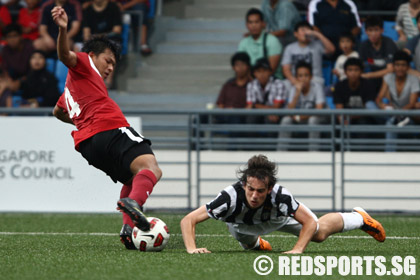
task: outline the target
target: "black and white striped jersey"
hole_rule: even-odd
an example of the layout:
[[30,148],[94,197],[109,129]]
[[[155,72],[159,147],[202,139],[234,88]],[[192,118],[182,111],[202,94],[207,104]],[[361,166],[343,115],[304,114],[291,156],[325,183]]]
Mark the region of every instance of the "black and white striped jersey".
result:
[[263,205],[256,209],[250,209],[246,204],[246,197],[242,182],[238,182],[223,190],[214,200],[206,204],[208,215],[212,218],[226,222],[231,223],[252,225],[262,223],[268,221],[282,223],[290,217],[293,217],[299,206],[299,202],[295,200],[291,193],[287,189],[276,184],[273,188],[271,193],[267,197]]

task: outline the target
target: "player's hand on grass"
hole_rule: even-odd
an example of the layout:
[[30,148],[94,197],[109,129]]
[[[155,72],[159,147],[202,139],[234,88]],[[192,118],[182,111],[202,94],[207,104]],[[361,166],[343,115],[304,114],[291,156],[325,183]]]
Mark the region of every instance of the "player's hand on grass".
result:
[[210,253],[212,252],[206,249],[208,248],[199,248],[192,250],[190,250],[186,251],[190,254],[199,254],[206,253]]
[[51,11],[52,17],[54,21],[59,27],[63,28],[67,28],[68,20],[67,14],[63,8],[59,6],[55,6]]
[[285,254],[300,254],[304,253],[300,250],[292,250],[294,249],[290,250],[282,253]]

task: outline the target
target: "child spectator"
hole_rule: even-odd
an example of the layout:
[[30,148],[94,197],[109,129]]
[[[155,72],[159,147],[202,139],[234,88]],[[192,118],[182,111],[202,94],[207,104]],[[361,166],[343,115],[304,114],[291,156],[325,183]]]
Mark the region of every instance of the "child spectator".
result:
[[2,55],[1,53],[2,61],[2,69],[5,75],[3,79],[1,79],[2,86],[5,87],[13,92],[18,90],[20,86],[20,81],[25,78],[29,71],[29,60],[33,50],[32,42],[28,40],[22,39],[22,31],[20,26],[16,24],[9,24],[4,30],[6,44],[2,50]]
[[[325,98],[323,89],[320,84],[312,81],[312,66],[306,62],[302,61],[297,63],[296,70],[295,69],[297,81],[289,92],[289,95],[287,109],[323,109],[325,105]],[[321,124],[321,117],[317,116],[299,115],[292,116],[286,116],[282,118],[281,125],[303,124],[316,125]],[[309,137],[312,141],[320,138],[320,132],[309,132]],[[284,131],[280,133],[280,139],[287,139],[291,137],[291,132]],[[311,151],[319,149],[319,144],[310,142],[309,146]],[[286,150],[288,145],[287,144],[279,143],[279,150]]]
[[354,38],[351,33],[344,33],[340,35],[339,42],[339,46],[342,53],[337,59],[335,64],[335,68],[333,70],[333,74],[337,76],[338,77],[340,81],[344,80],[346,77],[344,69],[344,65],[348,58],[353,57],[358,58],[359,54],[353,49],[354,47],[354,42],[355,44]]
[[356,38],[360,33],[361,25],[356,5],[352,1],[346,0],[312,0],[308,7],[308,21],[314,28],[316,30],[320,32],[330,40],[337,49],[340,34],[345,32],[350,33]]
[[294,26],[301,20],[301,16],[295,6],[290,1],[286,0],[264,0],[261,9],[264,15],[264,18],[267,24],[268,30],[273,35],[279,38],[280,41],[284,47],[295,40],[295,37],[293,35]]
[[34,48],[44,51],[47,55],[51,53],[56,51],[56,43],[58,35],[58,27],[54,22],[51,15],[51,10],[56,6],[62,6],[66,12],[68,19],[68,30],[67,34],[72,46],[75,36],[79,33],[81,24],[82,17],[82,13],[80,3],[76,0],[49,0],[43,4],[41,8],[41,18],[40,22],[39,31],[40,37],[34,41]]
[[247,12],[246,19],[246,24],[248,31],[247,36],[240,41],[238,51],[242,51],[247,52],[251,60],[251,65],[255,65],[256,61],[261,58],[266,58],[270,64],[270,68],[274,70],[274,75],[279,78],[282,78],[281,68],[279,66],[280,58],[282,50],[282,46],[277,38],[274,36],[265,32],[265,25],[263,13],[259,9],[252,8]]
[[231,64],[232,68],[235,73],[235,77],[228,80],[223,86],[219,94],[216,104],[218,108],[246,108],[246,92],[248,81],[249,83],[251,79],[250,72],[250,58],[246,52],[237,52],[232,56],[231,60]]
[[26,4],[26,7],[20,9],[18,19],[18,23],[22,28],[22,37],[29,40],[33,41],[39,37],[39,29],[40,13],[39,0],[25,0]]
[[57,85],[57,80],[53,74],[47,71],[46,66],[46,59],[45,54],[41,51],[36,50],[32,54],[30,58],[30,65],[31,69],[25,80],[22,81],[21,86],[23,102],[23,106],[38,107],[54,107],[58,100],[60,96]]
[[313,73],[313,81],[324,85],[324,80],[322,74],[322,58],[323,54],[329,54],[334,53],[335,49],[334,45],[323,35],[319,31],[314,31],[311,25],[306,21],[300,21],[295,27],[294,35],[297,39],[297,42],[292,43],[287,46],[283,55],[282,61],[283,73],[288,80],[292,85],[296,85],[298,82],[295,76],[295,70],[298,62],[305,61],[311,65]]
[[[397,51],[393,57],[393,72],[388,74],[384,77],[382,86],[379,94],[376,100],[378,107],[385,110],[393,109],[406,110],[414,109],[418,98],[418,94],[420,91],[419,81],[417,77],[407,73],[409,72],[411,59],[405,51]],[[392,117],[387,120],[386,124],[389,126],[397,125],[398,126],[403,126],[411,122],[410,117]],[[397,138],[396,132],[386,132],[386,140],[392,140]],[[387,142],[386,145],[386,151],[395,151],[396,147],[395,143]],[[389,104],[384,103],[384,97],[388,100]]]
[[362,75],[364,78],[373,79],[377,93],[381,86],[383,77],[387,74],[392,72],[392,56],[397,51],[397,47],[393,40],[388,37],[382,35],[383,31],[383,23],[382,19],[376,16],[370,16],[365,23],[365,28],[368,39],[362,42],[359,49],[359,54],[366,67],[364,71],[369,70],[369,72]]
[[[260,58],[256,63],[253,69],[254,80],[248,83],[247,88],[247,104],[246,108],[271,109],[281,108],[284,104],[287,98],[285,88],[282,81],[272,76],[272,70],[268,60],[265,58]],[[255,123],[279,123],[279,116],[275,115],[271,115],[266,118],[250,118],[248,122]]]
[[[376,93],[372,81],[364,78],[362,78],[363,68],[363,63],[359,58],[355,58],[348,58],[344,65],[344,71],[347,79],[340,81],[335,85],[333,93],[333,101],[337,109],[361,109],[365,108],[370,109],[377,109],[375,102]],[[351,124],[367,124],[372,123],[371,118],[353,116],[349,119]],[[342,120],[340,115],[338,118],[341,124]]]

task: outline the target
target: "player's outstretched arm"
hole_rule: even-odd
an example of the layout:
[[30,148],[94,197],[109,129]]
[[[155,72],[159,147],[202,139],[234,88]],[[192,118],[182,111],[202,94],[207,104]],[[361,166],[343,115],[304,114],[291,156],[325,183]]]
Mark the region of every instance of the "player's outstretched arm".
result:
[[205,248],[197,248],[195,240],[195,228],[197,224],[206,220],[209,218],[205,205],[204,205],[190,213],[182,219],[180,224],[183,238],[184,242],[187,252],[191,254],[198,253],[212,253]]
[[317,222],[305,207],[299,207],[296,212],[294,217],[298,222],[302,224],[302,228],[300,232],[298,240],[293,249],[289,251],[283,252],[286,254],[300,254],[304,252],[307,246],[311,240],[315,233],[317,228]]
[[76,53],[70,50],[67,31],[68,19],[67,15],[64,9],[60,6],[56,6],[51,10],[52,17],[54,21],[59,28],[59,32],[57,40],[57,50],[58,58],[68,67],[72,67],[76,66],[77,62],[77,58]]
[[74,124],[68,113],[64,112],[63,109],[56,105],[54,108],[53,113],[54,116],[58,119],[62,121],[71,124],[75,125]]

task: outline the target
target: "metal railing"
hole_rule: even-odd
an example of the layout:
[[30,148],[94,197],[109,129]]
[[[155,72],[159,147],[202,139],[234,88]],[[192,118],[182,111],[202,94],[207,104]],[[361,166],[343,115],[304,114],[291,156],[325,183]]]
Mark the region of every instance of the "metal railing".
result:
[[[196,200],[198,205],[202,198],[211,197],[202,192],[202,183],[227,181],[231,183],[231,178],[218,178],[202,175],[202,168],[220,165],[231,165],[236,167],[245,163],[232,161],[227,158],[219,161],[210,161],[201,159],[201,154],[205,151],[228,151],[232,150],[255,151],[276,151],[283,143],[288,143],[290,150],[301,151],[308,151],[311,144],[317,144],[321,152],[331,154],[330,161],[321,161],[313,162],[284,160],[277,162],[278,165],[315,166],[322,166],[330,168],[330,176],[322,178],[293,178],[282,177],[281,182],[310,182],[331,184],[329,194],[316,194],[298,195],[302,198],[321,199],[329,199],[331,210],[337,210],[337,204],[344,208],[347,200],[356,199],[415,200],[420,200],[420,196],[412,195],[384,196],[379,193],[372,196],[353,195],[347,193],[346,185],[355,183],[374,184],[390,183],[410,185],[416,187],[420,186],[420,179],[383,179],[375,176],[371,179],[353,179],[346,176],[346,168],[354,166],[367,167],[378,167],[382,166],[397,167],[420,167],[420,163],[404,162],[353,162],[346,159],[347,152],[354,151],[376,152],[383,151],[390,145],[396,150],[402,152],[418,153],[420,149],[420,124],[408,124],[403,127],[382,124],[358,125],[339,123],[336,118],[348,119],[355,116],[369,116],[383,122],[388,118],[394,116],[407,116],[413,118],[420,118],[420,110],[394,110],[390,111],[376,110],[267,110],[225,109],[203,110],[143,110],[122,108],[126,115],[143,116],[143,132],[152,140],[154,149],[181,150],[186,152],[186,160],[160,162],[161,165],[184,165],[188,172],[182,177],[173,178],[165,177],[163,181],[184,181],[187,185],[187,194],[161,194],[162,197],[182,197],[188,199],[188,208],[195,206],[192,202],[193,187],[195,187]],[[270,115],[284,116],[289,115],[305,115],[318,116],[324,118],[324,123],[320,125],[290,125],[268,124],[232,124],[214,123],[214,119],[219,116],[260,116],[264,117]],[[0,114],[25,115],[47,115],[51,113],[52,108],[29,109],[15,108],[0,108]],[[278,137],[278,132],[289,131],[299,134],[316,131],[321,133],[321,137],[317,139],[310,139],[304,135],[283,139]],[[397,133],[402,137],[390,139],[383,137],[387,133]],[[337,198],[336,187],[337,179],[340,183],[341,193]],[[339,170],[340,178],[336,177]],[[336,162],[337,154],[340,160]]]

